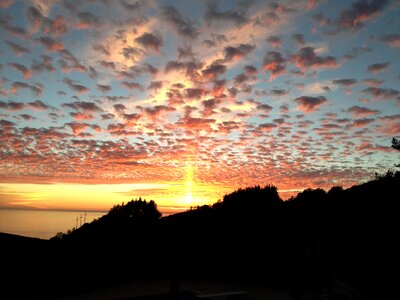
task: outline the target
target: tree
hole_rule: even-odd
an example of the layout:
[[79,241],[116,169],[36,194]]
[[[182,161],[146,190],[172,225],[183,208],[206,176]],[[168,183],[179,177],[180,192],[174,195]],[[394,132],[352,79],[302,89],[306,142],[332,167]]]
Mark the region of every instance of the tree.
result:
[[150,221],[150,222],[158,220],[161,216],[161,214],[157,208],[157,204],[152,200],[148,202],[140,198],[137,200],[132,200],[125,204],[115,206],[109,211],[108,216],[115,218],[128,218],[135,222],[138,221],[142,222],[143,221]]
[[398,135],[397,137],[393,137],[392,140],[392,148],[393,148],[400,151],[400,138]]
[[[392,148],[393,148],[400,151],[400,138],[398,135],[397,137],[393,137],[392,140]],[[399,167],[400,169],[400,164],[395,164],[395,167]]]

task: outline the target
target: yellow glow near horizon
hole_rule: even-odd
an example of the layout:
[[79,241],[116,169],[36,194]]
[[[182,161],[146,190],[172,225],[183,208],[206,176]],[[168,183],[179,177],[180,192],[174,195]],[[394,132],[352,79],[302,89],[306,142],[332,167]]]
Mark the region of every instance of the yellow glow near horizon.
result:
[[189,164],[186,168],[186,175],[183,181],[177,182],[160,183],[152,184],[148,183],[132,184],[89,184],[67,183],[41,184],[7,183],[0,183],[0,208],[42,209],[47,210],[67,210],[90,211],[108,211],[112,206],[141,197],[146,200],[154,200],[162,213],[168,213],[183,211],[193,206],[212,204],[219,200],[226,193],[232,191],[231,187],[208,184],[196,184],[194,178],[195,167]]

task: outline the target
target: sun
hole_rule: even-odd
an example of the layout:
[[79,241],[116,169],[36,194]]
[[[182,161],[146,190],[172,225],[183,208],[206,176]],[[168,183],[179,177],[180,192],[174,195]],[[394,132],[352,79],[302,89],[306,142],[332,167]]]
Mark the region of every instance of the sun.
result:
[[189,190],[186,194],[186,203],[188,203],[188,204],[192,203],[192,200],[191,193]]

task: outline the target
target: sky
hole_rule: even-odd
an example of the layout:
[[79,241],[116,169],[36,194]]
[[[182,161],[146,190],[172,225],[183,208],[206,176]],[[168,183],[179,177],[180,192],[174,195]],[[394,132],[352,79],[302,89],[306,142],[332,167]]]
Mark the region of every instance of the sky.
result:
[[337,185],[345,187],[364,182],[394,166],[400,156],[390,146],[392,137],[400,134],[400,1],[370,0],[346,1],[315,0],[301,1],[183,1],[0,0],[0,208],[107,210],[113,205],[139,197],[155,200],[162,212],[169,213],[193,206],[215,202],[234,189],[256,185],[274,184],[278,189],[281,197],[285,199],[306,188],[330,188]]

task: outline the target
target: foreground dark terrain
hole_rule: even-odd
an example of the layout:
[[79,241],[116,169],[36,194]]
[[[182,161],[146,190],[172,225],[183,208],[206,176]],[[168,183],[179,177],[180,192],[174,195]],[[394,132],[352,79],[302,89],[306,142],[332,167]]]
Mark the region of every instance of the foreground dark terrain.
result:
[[1,295],[2,299],[48,299],[73,295],[133,282],[154,281],[161,279],[184,281],[203,280],[241,285],[252,284],[271,287],[285,291],[293,299],[310,299],[309,295],[334,299],[385,299],[398,285],[391,274],[396,274],[395,259],[398,255],[395,249],[398,225],[397,206],[400,183],[400,172],[390,172],[372,181],[346,189],[336,187],[327,192],[320,189],[306,190],[287,202],[281,200],[274,186],[245,188],[225,196],[223,200],[210,206],[197,207],[186,212],[161,218],[155,203],[138,200],[114,207],[103,217],[67,234],[61,234],[48,241],[0,234],[3,281]]

